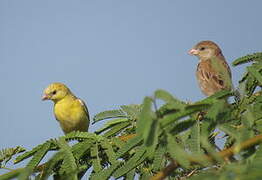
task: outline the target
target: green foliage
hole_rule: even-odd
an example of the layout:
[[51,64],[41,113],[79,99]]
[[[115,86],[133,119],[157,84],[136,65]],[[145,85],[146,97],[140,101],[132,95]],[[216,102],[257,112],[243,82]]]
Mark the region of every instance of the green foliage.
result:
[[5,166],[2,166],[2,162],[5,165],[13,156],[22,152],[26,151],[26,149],[22,148],[24,147],[18,146],[14,148],[8,148],[0,150],[0,167],[4,167]]
[[[145,97],[141,105],[128,105],[120,106],[120,109],[105,111],[98,114],[94,117],[93,123],[107,120],[102,128],[93,133],[83,132],[72,132],[56,140],[51,139],[16,157],[14,161],[16,163],[30,159],[25,167],[8,172],[0,176],[0,179],[18,178],[22,180],[31,178],[40,179],[47,179],[52,176],[56,179],[80,179],[89,169],[91,173],[90,178],[96,180],[114,178],[134,179],[135,176],[141,179],[147,179],[155,175],[167,176],[171,179],[181,179],[185,178],[194,179],[259,179],[262,175],[260,168],[262,164],[262,149],[260,144],[262,140],[262,92],[260,88],[262,84],[262,52],[238,58],[233,64],[237,65],[249,62],[254,63],[247,67],[247,71],[239,82],[238,92],[222,91],[194,103],[183,102],[164,90],[157,90],[151,97]],[[0,151],[0,165],[4,169],[7,162],[15,155],[25,150],[23,148],[17,147]],[[55,152],[49,160],[43,158],[51,151]],[[41,161],[45,162],[39,166]]]

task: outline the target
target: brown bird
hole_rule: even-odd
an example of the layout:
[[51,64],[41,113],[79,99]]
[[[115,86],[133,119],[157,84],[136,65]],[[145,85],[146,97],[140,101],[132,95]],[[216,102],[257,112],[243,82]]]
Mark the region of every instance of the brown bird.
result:
[[223,55],[221,50],[217,44],[211,41],[201,41],[192,48],[189,52],[190,55],[194,55],[198,57],[200,61],[197,66],[196,75],[199,86],[202,92],[207,96],[213,95],[215,93],[221,90],[232,90],[233,88],[232,84],[232,80],[230,68],[225,59]]

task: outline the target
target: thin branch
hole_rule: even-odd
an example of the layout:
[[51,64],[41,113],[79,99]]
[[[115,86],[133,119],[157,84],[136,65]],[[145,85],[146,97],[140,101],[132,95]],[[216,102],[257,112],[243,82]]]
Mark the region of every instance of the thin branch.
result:
[[161,180],[165,179],[168,175],[179,167],[179,164],[174,160],[172,160],[170,164],[161,171],[156,174],[152,177],[151,176],[150,180]]
[[[236,145],[232,147],[221,151],[217,153],[217,156],[219,156],[222,158],[226,159],[236,154],[242,150],[246,149],[257,144],[262,143],[262,134],[258,135],[245,141],[238,145]],[[172,161],[168,166],[161,171],[156,174],[152,177],[151,176],[150,180],[162,180],[164,179],[172,173],[170,172],[172,172],[179,167],[179,165],[176,161]],[[199,160],[195,158],[189,158],[189,160],[191,163],[192,164],[199,164]],[[203,158],[211,162],[213,161],[214,163],[215,159],[213,157],[209,156],[204,156]]]
[[127,135],[119,136],[119,139],[126,142],[127,141],[132,138],[136,136],[138,134],[129,134]]

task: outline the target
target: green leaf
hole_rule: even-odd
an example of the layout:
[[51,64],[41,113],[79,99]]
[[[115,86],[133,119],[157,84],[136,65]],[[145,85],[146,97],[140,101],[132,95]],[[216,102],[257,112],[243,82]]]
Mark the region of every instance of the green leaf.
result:
[[123,111],[126,112],[126,113],[128,117],[128,119],[137,120],[139,115],[141,111],[141,105],[137,105],[133,104],[131,105],[124,105],[120,106]]
[[[165,116],[159,120],[159,121],[161,125],[161,127],[165,127],[171,124],[175,123],[179,120],[186,117],[199,111],[199,109],[200,108],[185,108],[185,110],[176,112]],[[201,107],[200,109],[202,109],[202,105]]]
[[148,149],[147,150],[149,157],[153,157],[155,150],[156,147],[158,142],[158,133],[159,135],[158,131],[159,127],[158,129],[158,120],[153,120],[151,126],[150,130],[146,137],[145,136],[144,143],[145,145]]
[[219,118],[219,116],[220,112],[222,112],[224,107],[225,109],[227,105],[228,106],[227,102],[224,100],[219,100],[215,102],[209,109],[206,115],[204,116],[208,119],[209,119],[214,122],[214,121],[218,120],[220,121],[223,119]]
[[117,158],[119,158],[129,151],[136,146],[141,143],[143,139],[142,138],[141,136],[135,136],[135,137],[127,141],[125,145],[124,143],[124,145],[117,153]]
[[130,122],[122,122],[124,123],[120,123],[111,128],[111,129],[104,134],[104,137],[108,137],[115,136],[119,133],[123,131],[126,127],[130,126]]
[[162,168],[163,164],[164,159],[165,161],[166,146],[162,145],[160,145],[157,149],[154,155],[153,164],[153,169],[154,171],[158,171]]
[[234,127],[233,125],[226,123],[228,124],[220,124],[218,127],[218,128],[230,136],[235,138],[236,139],[238,135],[238,131]]
[[90,148],[94,142],[94,140],[87,139],[72,146],[72,152],[74,155],[75,159],[79,160],[77,159],[79,159],[87,153],[90,149]]
[[48,151],[51,145],[51,143],[52,142],[48,141],[43,144],[39,148],[35,153],[33,157],[26,166],[22,173],[19,175],[19,179],[26,179],[30,176],[34,169],[40,162]]
[[66,142],[64,137],[60,137],[58,141],[58,144],[61,149],[60,151],[63,152],[64,156],[63,162],[59,171],[60,174],[65,175],[66,175],[68,179],[77,180],[77,171],[78,167],[77,166],[76,161],[73,154],[70,146]]
[[48,177],[52,175],[53,171],[54,168],[61,162],[62,162],[63,159],[65,154],[64,153],[60,151],[61,152],[58,152],[55,154],[53,156],[44,166],[43,173],[41,177],[43,180],[48,178]]
[[213,125],[210,121],[204,121],[201,126],[201,135],[200,139],[202,147],[218,162],[222,163],[223,161],[221,157],[217,155],[215,148],[211,143],[209,140],[209,136],[213,130],[214,130]]
[[187,168],[190,166],[190,163],[188,159],[188,155],[185,151],[184,148],[183,148],[176,142],[175,137],[174,138],[171,134],[167,133],[167,142],[168,142],[167,146],[167,150],[173,159],[179,163],[182,167]]
[[258,69],[255,69],[255,68],[251,66],[252,67],[247,67],[248,72],[253,75],[260,84],[261,86],[262,84],[262,76]]
[[151,109],[152,103],[152,99],[148,97],[145,97],[143,102],[142,111],[139,117],[139,119],[137,123],[137,134],[143,136],[145,139],[148,136],[151,126],[153,119],[153,113]]
[[107,168],[102,171],[99,172],[94,174],[94,175],[89,178],[92,180],[104,180],[109,179],[112,174],[121,164],[122,163],[118,162],[116,163],[111,165]]
[[0,179],[3,180],[10,180],[16,178],[18,176],[19,176],[20,173],[23,172],[24,169],[21,168],[21,169],[14,170],[9,172],[2,175],[0,175]]
[[98,172],[102,170],[102,165],[101,167],[100,160],[101,162],[99,155],[98,145],[96,142],[91,148],[91,155],[93,168],[95,172]]
[[99,134],[104,131],[109,129],[116,125],[120,124],[121,123],[131,121],[128,119],[116,119],[109,121],[105,123],[104,127],[100,128],[100,129],[95,131],[95,133]]
[[231,63],[234,65],[232,66],[235,66],[246,63],[253,61],[261,61],[262,59],[262,52],[257,52],[259,53],[256,53],[249,55],[244,56],[239,58],[233,61],[235,62]]
[[144,146],[140,147],[132,157],[121,167],[114,172],[113,176],[116,178],[118,178],[126,174],[130,171],[135,168],[145,160],[147,156],[146,151],[146,147],[142,147]]
[[78,131],[73,131],[65,135],[65,139],[66,141],[75,140],[79,140],[92,139],[96,140],[102,137],[102,136],[97,135],[93,133],[84,132]]
[[178,106],[179,109],[183,108],[183,107],[187,104],[177,99],[169,93],[166,91],[162,89],[159,89],[155,91],[155,98],[160,99],[166,102],[167,103],[173,104],[177,106]]
[[1,162],[4,162],[6,164],[12,157],[13,156],[20,153],[25,151],[26,150],[22,147],[20,146],[18,146],[14,148],[8,148],[0,150],[0,169],[1,167]]
[[25,152],[24,154],[20,155],[14,160],[14,164],[18,163],[24,160],[25,159],[26,159],[32,156],[38,151],[41,149],[43,144],[41,144],[35,147],[30,151]]
[[135,169],[134,169],[130,171],[126,174],[125,179],[126,180],[134,180],[135,176]]
[[169,132],[174,135],[176,135],[180,133],[190,129],[196,122],[196,119],[192,118],[188,118],[190,119],[187,119],[175,122],[174,126]]
[[116,154],[113,149],[112,145],[110,143],[107,139],[103,139],[105,140],[101,141],[101,143],[100,143],[102,148],[104,149],[106,154],[108,158],[110,163],[113,164],[115,164],[117,162],[116,159]]
[[200,144],[201,146],[200,139],[200,123],[197,119],[196,122],[192,128],[191,127],[190,140],[189,138],[188,142],[189,140],[188,145],[190,148],[190,152],[191,150],[192,154],[197,154],[198,156],[201,152],[201,150],[200,146],[201,148]]
[[121,109],[119,110],[111,110],[102,112],[95,115],[93,119],[93,123],[91,124],[93,124],[99,121],[112,118],[117,118],[126,117],[126,115]]

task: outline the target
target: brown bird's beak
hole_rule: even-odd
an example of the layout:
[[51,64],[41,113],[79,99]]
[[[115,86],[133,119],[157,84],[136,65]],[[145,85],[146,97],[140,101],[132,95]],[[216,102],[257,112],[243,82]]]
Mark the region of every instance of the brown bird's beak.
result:
[[44,100],[48,100],[49,98],[50,97],[46,94],[45,93],[42,97],[43,102]]
[[188,54],[193,55],[197,55],[199,53],[198,50],[194,49],[192,49],[188,51]]

